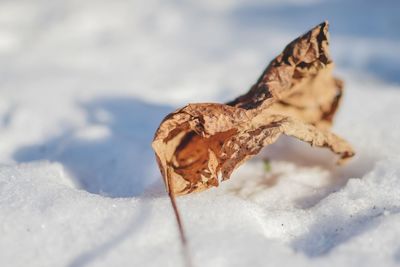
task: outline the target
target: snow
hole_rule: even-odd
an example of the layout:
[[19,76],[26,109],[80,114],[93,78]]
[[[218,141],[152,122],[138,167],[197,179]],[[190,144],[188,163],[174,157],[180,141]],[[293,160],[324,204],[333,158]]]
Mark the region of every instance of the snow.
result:
[[[283,138],[263,151],[260,156],[242,166],[230,180],[209,191],[177,198],[189,242],[189,251],[194,266],[393,266],[400,265],[400,115],[400,41],[398,1],[324,1],[320,0],[252,1],[121,1],[91,0],[85,1],[3,0],[0,4],[0,266],[184,266],[179,236],[169,200],[166,196],[150,144],[154,131],[163,117],[176,108],[189,102],[226,101],[245,91],[266,65],[289,41],[314,25],[326,19],[331,23],[331,44],[339,75],[346,81],[346,93],[333,130],[354,144],[357,155],[348,165],[337,167],[333,156],[326,150],[313,148],[290,138]],[[271,159],[271,172],[264,172],[263,158]]]

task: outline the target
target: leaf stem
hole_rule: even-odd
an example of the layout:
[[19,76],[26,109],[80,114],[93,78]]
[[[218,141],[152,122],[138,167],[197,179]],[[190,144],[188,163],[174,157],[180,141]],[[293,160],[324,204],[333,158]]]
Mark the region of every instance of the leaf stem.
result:
[[168,193],[172,206],[175,216],[176,221],[178,226],[179,232],[182,248],[185,265],[187,267],[193,267],[189,251],[188,246],[187,240],[182,221],[180,215],[179,210],[177,206],[176,201],[174,194],[172,190],[169,190],[169,193]]

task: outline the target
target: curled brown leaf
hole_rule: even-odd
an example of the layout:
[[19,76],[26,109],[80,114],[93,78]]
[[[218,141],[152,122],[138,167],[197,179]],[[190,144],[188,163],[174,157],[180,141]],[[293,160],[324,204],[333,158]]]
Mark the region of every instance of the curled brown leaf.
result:
[[329,55],[329,46],[328,23],[324,22],[290,43],[279,56],[270,63],[257,82],[247,93],[226,104],[208,103],[190,104],[170,114],[163,120],[156,133],[152,145],[168,191],[172,195],[181,195],[203,190],[218,185],[220,181],[226,180],[238,166],[256,154],[264,147],[275,142],[281,134],[295,137],[314,146],[326,147],[340,156],[341,161],[353,156],[354,152],[347,142],[329,131],[333,117],[338,107],[342,94],[342,82],[332,76],[333,63]]

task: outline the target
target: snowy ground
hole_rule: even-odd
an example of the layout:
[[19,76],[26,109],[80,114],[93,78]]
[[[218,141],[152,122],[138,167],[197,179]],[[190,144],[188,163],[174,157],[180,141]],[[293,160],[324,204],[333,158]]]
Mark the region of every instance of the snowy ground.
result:
[[[292,39],[327,18],[331,24],[332,53],[337,63],[337,72],[346,82],[346,95],[333,130],[354,144],[358,156],[345,167],[335,167],[333,155],[324,150],[313,149],[292,139],[284,138],[238,170],[233,177],[218,188],[178,199],[189,241],[190,252],[194,266],[400,266],[400,29],[400,1],[322,1],[318,0],[222,1],[138,1],[75,0],[67,1],[35,0],[1,0],[0,8],[0,266],[184,266],[175,220],[149,145],[154,131],[165,114],[188,102],[226,101],[247,90],[268,62]],[[270,173],[263,172],[263,157],[272,159]]]

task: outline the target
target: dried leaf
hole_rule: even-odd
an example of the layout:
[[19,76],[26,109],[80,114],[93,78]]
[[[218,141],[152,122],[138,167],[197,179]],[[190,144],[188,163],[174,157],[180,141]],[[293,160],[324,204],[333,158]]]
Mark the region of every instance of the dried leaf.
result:
[[340,156],[342,161],[354,155],[352,148],[347,142],[329,131],[333,117],[338,107],[342,94],[342,82],[331,75],[333,64],[328,52],[328,23],[324,22],[290,43],[279,56],[272,61],[249,92],[226,104],[207,103],[199,104],[190,104],[168,115],[163,121],[157,131],[152,145],[168,191],[172,195],[181,195],[203,190],[218,185],[220,180],[228,179],[235,168],[256,154],[264,147],[275,142],[281,134],[295,137],[314,146],[326,147]]

